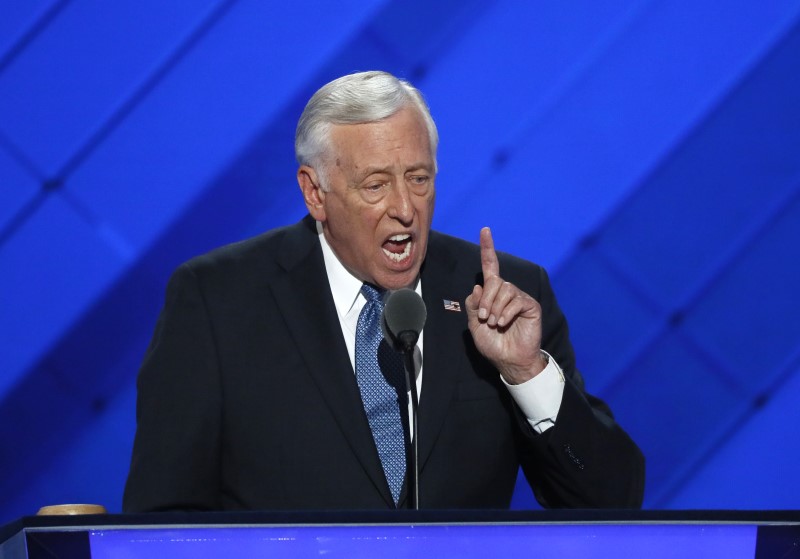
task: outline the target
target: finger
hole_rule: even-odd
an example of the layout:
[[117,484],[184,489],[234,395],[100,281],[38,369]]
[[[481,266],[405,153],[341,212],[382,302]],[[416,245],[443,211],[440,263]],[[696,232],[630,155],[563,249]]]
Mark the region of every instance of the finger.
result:
[[479,306],[483,291],[482,287],[479,285],[475,285],[472,292],[465,300],[465,308],[467,315],[468,322],[471,328],[475,325],[480,322],[479,315]]
[[465,307],[468,313],[477,313],[483,292],[483,288],[479,285],[475,285],[470,295],[466,298],[465,303]]
[[481,258],[482,269],[484,280],[492,276],[499,276],[499,264],[495,250],[491,231],[489,227],[485,227],[481,229],[480,236]]
[[492,309],[494,308],[496,299],[503,287],[504,281],[498,275],[484,276],[484,283],[482,287],[482,292],[479,301],[477,301],[478,307],[478,317],[482,320],[487,320],[491,319],[492,324],[496,319],[496,315],[492,318]]
[[518,291],[507,303],[497,316],[497,326],[503,328],[509,325],[519,317],[534,318],[540,314],[540,306],[536,300],[522,292]]
[[502,326],[511,320],[515,314],[514,307],[509,307],[521,293],[514,285],[508,282],[501,281],[500,285],[495,294],[488,311],[488,316],[487,321],[488,325],[493,327],[497,325]]
[[498,326],[502,327],[508,324],[517,316],[528,312],[537,304],[534,299],[522,291],[512,283],[500,280],[500,284],[489,306],[487,298],[488,314],[487,323],[491,326]]

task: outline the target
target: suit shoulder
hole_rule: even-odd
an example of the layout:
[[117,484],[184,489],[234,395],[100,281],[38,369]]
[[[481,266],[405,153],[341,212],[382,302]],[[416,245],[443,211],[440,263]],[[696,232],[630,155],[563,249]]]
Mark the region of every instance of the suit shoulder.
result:
[[242,269],[268,269],[277,265],[280,257],[285,251],[286,245],[305,233],[308,226],[304,220],[299,223],[270,230],[256,236],[239,241],[216,248],[204,254],[196,256],[185,262],[180,266],[201,275],[230,271],[238,271]]

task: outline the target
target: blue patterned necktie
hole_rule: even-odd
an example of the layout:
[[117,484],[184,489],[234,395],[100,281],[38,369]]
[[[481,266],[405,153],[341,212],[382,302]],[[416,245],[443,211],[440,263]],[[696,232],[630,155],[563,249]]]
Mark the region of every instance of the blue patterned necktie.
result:
[[395,504],[398,502],[406,471],[405,441],[400,409],[400,402],[405,400],[405,384],[403,364],[399,353],[395,351],[384,341],[380,323],[384,305],[381,294],[375,287],[364,283],[360,291],[367,300],[359,315],[356,332],[355,361],[356,376],[367,417],[372,433]]

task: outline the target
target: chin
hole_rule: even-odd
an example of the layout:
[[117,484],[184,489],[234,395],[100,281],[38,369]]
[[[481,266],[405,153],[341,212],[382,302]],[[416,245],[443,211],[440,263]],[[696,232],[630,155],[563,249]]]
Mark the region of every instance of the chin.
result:
[[381,287],[391,290],[395,290],[412,286],[416,280],[419,274],[419,268],[399,274],[392,274],[383,277],[380,283]]

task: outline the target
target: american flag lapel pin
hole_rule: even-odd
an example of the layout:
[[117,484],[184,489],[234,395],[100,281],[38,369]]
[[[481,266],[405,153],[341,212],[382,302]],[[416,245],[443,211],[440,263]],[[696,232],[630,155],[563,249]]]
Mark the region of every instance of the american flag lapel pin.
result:
[[459,302],[453,300],[443,299],[444,306],[444,310],[456,312],[461,312],[461,307]]

